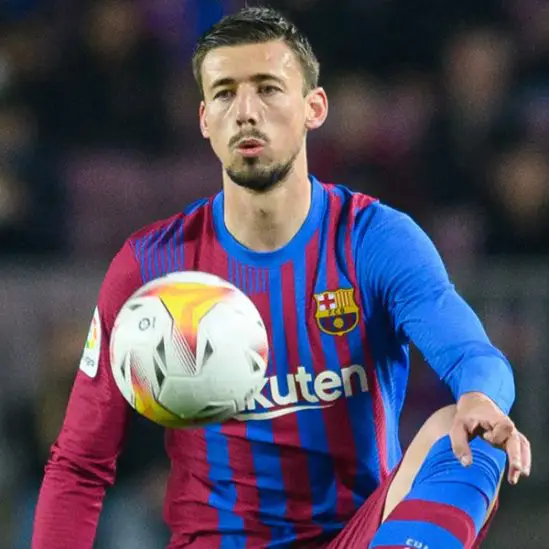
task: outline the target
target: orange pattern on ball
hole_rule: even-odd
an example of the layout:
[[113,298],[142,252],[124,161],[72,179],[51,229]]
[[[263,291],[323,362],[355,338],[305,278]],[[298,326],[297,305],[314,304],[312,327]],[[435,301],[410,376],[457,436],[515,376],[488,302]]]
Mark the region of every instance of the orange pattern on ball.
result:
[[172,317],[177,328],[190,346],[193,355],[195,356],[199,321],[217,304],[225,299],[233,293],[233,289],[221,286],[212,286],[199,283],[175,283],[154,288],[146,292],[142,296],[154,296],[160,299]]

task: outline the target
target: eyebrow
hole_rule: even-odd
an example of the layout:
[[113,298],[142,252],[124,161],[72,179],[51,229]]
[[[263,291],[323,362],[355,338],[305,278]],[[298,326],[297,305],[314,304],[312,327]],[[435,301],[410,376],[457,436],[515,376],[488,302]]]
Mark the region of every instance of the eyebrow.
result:
[[[284,81],[280,78],[272,74],[262,73],[257,73],[248,79],[255,83],[259,83],[267,81],[277,81],[280,85],[284,85]],[[210,87],[212,90],[219,87],[224,86],[228,86],[233,85],[237,82],[234,78],[226,77],[214,81]]]

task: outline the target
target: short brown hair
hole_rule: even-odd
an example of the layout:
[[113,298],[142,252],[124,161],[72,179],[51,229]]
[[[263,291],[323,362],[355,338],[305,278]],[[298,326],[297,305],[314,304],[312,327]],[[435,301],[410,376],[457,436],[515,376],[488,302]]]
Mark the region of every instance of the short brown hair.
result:
[[297,27],[282,14],[270,8],[260,7],[247,7],[223,18],[203,35],[198,41],[192,59],[192,65],[193,73],[201,94],[204,95],[201,72],[204,59],[209,52],[220,47],[262,43],[279,40],[287,44],[297,57],[302,67],[306,92],[318,87],[319,73],[319,63],[308,39]]

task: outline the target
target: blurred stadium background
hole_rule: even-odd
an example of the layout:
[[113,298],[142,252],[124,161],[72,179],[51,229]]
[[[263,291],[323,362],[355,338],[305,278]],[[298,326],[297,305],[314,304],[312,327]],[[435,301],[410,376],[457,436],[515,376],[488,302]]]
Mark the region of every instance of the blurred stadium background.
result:
[[[197,95],[188,64],[195,37],[220,16],[241,6],[241,0],[2,0],[0,10],[0,549],[28,549],[35,501],[49,447],[59,428],[102,276],[111,257],[131,231],[155,219],[170,215],[193,199],[219,189],[219,167],[197,129]],[[535,461],[532,479],[503,491],[501,511],[486,547],[493,549],[541,549],[549,547],[549,363],[549,2],[542,0],[272,0],[269,5],[284,9],[309,34],[323,66],[322,79],[331,99],[331,115],[325,128],[310,136],[311,170],[323,180],[345,182],[412,214],[435,240],[461,293],[476,307],[494,341],[507,353],[515,367],[519,393],[513,416],[532,441]],[[161,548],[167,536],[160,519],[166,466],[160,430],[137,417],[119,468],[119,482],[107,497],[97,544],[98,549]],[[416,355],[402,434],[405,442],[430,412],[445,402],[448,396]]]

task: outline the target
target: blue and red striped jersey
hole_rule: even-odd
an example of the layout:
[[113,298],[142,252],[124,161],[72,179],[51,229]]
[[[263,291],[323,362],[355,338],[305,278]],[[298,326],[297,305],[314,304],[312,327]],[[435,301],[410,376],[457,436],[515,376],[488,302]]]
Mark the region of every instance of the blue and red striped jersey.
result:
[[[165,518],[173,533],[171,548],[282,548],[308,543],[307,547],[319,547],[338,533],[402,457],[397,430],[406,390],[409,366],[408,344],[412,339],[455,396],[477,389],[487,394],[508,411],[515,395],[509,363],[488,339],[478,319],[455,290],[431,241],[409,217],[367,196],[340,186],[324,185],[311,176],[312,206],[302,227],[287,245],[273,252],[255,252],[236,242],[223,223],[223,192],[194,204],[182,213],[133,234],[111,265],[100,292],[98,309],[102,333],[101,352],[97,372],[78,373],[62,433],[54,447],[43,489],[43,501],[69,462],[94,473],[96,497],[100,502],[105,486],[113,482],[115,462],[126,430],[128,407],[116,389],[108,362],[108,339],[116,314],[126,299],[142,284],[172,271],[195,270],[216,274],[235,284],[253,300],[267,325],[271,348],[267,374],[262,390],[235,418],[225,423],[194,430],[166,430],[166,448],[172,464],[165,505]],[[81,511],[92,517],[87,535],[81,526],[71,547],[77,547],[85,535],[93,536],[93,516],[100,514],[89,493]],[[41,515],[39,505],[37,524],[52,528],[53,521]],[[85,408],[92,406],[95,416],[83,418]],[[35,549],[48,549],[47,544],[35,544]]]

